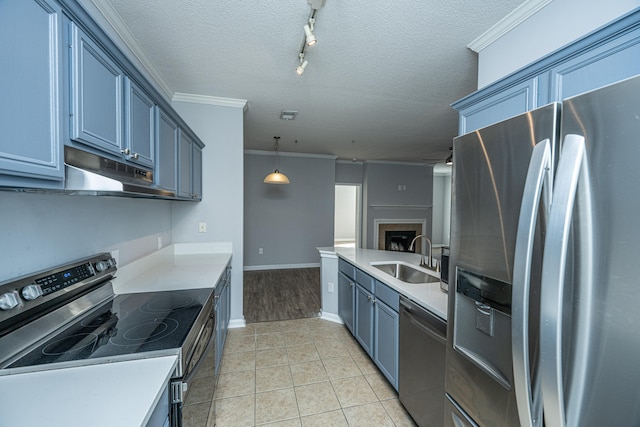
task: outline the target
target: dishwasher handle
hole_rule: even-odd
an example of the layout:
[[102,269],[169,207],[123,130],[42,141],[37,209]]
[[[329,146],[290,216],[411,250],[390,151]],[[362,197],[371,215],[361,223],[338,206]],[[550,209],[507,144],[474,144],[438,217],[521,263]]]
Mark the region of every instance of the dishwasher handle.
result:
[[401,316],[405,316],[413,325],[443,344],[446,344],[446,323],[426,310],[401,297],[400,301],[401,311]]

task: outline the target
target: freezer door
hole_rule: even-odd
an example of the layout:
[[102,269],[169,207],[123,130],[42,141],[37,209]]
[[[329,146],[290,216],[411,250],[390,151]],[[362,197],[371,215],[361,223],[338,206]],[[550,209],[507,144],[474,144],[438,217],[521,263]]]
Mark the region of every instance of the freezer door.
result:
[[[519,217],[527,175],[534,147],[543,141],[548,141],[553,162],[558,130],[558,104],[552,104],[481,130],[456,138],[453,149],[452,214],[451,222],[450,269],[454,280],[450,280],[446,384],[446,390],[462,409],[480,425],[500,427],[520,425],[513,380],[511,321],[514,278],[514,260]],[[539,294],[543,239],[546,214],[542,213],[534,230],[528,310],[530,375],[535,376],[538,357]],[[473,289],[458,281],[461,277],[468,281],[478,281],[479,297],[473,294]],[[500,288],[499,304],[493,304],[486,295]]]
[[543,266],[541,349],[542,391],[546,426],[640,426],[640,370],[637,363],[640,350],[640,261],[640,234],[638,222],[640,205],[640,76],[602,89],[567,100],[563,104],[562,135],[563,144],[556,178]]

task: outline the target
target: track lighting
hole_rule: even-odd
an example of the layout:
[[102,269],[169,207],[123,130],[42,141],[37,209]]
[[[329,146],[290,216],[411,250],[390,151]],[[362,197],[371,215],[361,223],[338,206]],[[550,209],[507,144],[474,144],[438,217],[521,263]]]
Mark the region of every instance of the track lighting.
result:
[[304,30],[306,39],[305,38],[307,46],[312,46],[316,44],[317,40],[315,36],[312,31],[313,25],[313,20],[310,20],[310,26],[309,24],[304,26]]
[[313,32],[315,23],[316,15],[319,9],[325,5],[326,0],[306,0],[311,8],[307,24],[304,25],[304,36],[298,56],[299,56],[299,64],[296,68],[296,72],[300,75],[304,74],[305,69],[308,64],[308,61],[304,59],[304,57],[307,47],[313,46],[318,42]]
[[300,75],[301,75],[304,73],[305,69],[308,64],[308,62],[307,60],[303,60],[296,68],[296,72]]

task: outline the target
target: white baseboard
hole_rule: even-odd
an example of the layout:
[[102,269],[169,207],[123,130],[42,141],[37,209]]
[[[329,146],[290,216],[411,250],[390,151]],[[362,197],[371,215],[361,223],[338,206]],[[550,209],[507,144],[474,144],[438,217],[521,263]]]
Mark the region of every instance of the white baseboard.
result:
[[244,266],[243,269],[245,271],[272,270],[287,269],[312,268],[319,268],[321,263],[309,263],[307,264],[293,264],[271,265],[264,265],[248,266]]
[[345,323],[342,320],[337,314],[329,313],[322,312],[320,318],[336,323],[343,324]]
[[244,318],[240,318],[242,319],[234,319],[230,320],[228,327],[229,328],[241,328],[246,327],[246,322]]

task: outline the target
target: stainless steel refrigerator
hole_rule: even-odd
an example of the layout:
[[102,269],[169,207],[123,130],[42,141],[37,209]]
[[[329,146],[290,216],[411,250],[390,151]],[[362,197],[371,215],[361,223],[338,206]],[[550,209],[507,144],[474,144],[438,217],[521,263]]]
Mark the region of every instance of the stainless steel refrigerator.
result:
[[611,426],[640,426],[640,76],[536,110],[454,139],[454,147],[448,335],[444,426]]

